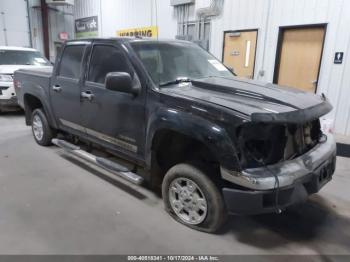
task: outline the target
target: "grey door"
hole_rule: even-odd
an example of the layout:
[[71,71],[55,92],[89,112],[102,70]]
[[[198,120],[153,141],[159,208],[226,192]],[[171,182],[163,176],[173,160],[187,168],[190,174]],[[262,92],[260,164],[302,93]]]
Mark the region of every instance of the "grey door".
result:
[[59,63],[59,67],[56,71],[56,75],[52,79],[50,90],[51,103],[60,128],[71,131],[79,131],[84,132],[84,128],[81,126],[80,107],[80,88],[82,71],[82,63],[86,46],[87,45],[82,45],[70,44],[65,47],[61,60]]
[[142,85],[130,62],[119,46],[115,46],[110,44],[97,44],[93,46],[87,78],[82,87],[82,93],[85,97],[91,95],[93,99],[82,99],[81,106],[82,120],[88,135],[104,145],[125,155],[142,160],[143,150],[144,152],[145,114],[145,94],[144,90],[136,97],[130,94],[105,89],[105,79],[107,74],[111,72],[126,72],[130,74],[133,80],[133,85]]

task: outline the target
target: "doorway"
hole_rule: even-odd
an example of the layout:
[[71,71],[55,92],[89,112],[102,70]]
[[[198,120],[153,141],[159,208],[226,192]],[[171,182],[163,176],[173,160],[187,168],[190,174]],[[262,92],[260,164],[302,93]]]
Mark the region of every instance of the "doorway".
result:
[[254,74],[256,53],[258,30],[247,30],[243,31],[228,31],[224,33],[223,63],[229,68],[233,69],[237,76],[252,79],[254,78]]
[[323,50],[326,31],[326,25],[316,25],[314,26],[310,26],[281,28],[279,38],[274,79],[274,83],[284,86],[294,87],[310,93],[316,93],[318,82]]

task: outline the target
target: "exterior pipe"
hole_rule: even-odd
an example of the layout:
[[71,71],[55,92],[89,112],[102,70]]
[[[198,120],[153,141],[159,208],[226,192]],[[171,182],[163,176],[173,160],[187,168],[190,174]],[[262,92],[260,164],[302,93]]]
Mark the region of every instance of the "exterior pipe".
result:
[[28,27],[29,33],[28,31],[29,35],[29,41],[30,47],[33,47],[32,31],[31,21],[30,8],[29,4],[29,0],[26,0],[27,10]]
[[48,15],[48,7],[45,0],[41,0],[41,12],[42,18],[43,36],[44,54],[47,59],[50,59],[49,39],[49,34]]
[[209,7],[198,9],[197,14],[197,15],[201,21],[201,18],[205,19],[205,18],[217,16],[221,14],[222,13],[224,0],[212,0],[212,1]]

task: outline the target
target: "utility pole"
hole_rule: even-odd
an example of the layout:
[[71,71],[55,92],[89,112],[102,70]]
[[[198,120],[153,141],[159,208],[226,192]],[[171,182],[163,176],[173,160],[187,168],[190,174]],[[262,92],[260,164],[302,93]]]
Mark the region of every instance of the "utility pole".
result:
[[47,59],[51,58],[50,57],[49,42],[49,33],[48,14],[48,7],[46,1],[47,0],[41,0],[41,12],[42,18],[43,36],[44,54]]

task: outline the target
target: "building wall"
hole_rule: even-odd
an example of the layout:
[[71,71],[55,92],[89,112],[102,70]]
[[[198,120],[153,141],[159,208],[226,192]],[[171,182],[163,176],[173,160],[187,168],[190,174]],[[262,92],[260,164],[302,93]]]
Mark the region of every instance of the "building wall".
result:
[[64,42],[59,38],[59,34],[63,32],[68,33],[69,39],[75,39],[74,26],[74,22],[73,7],[69,6],[50,6],[49,9],[49,33],[50,55],[50,61],[55,61],[57,54],[57,47]]
[[164,38],[174,38],[177,29],[177,24],[173,14],[173,8],[169,6],[169,1],[145,0],[127,0],[129,1],[121,0],[75,0],[75,19],[98,15],[99,19],[99,25],[100,36],[107,37],[111,37],[116,36],[116,31],[123,29],[133,28],[137,27],[154,26],[161,22],[163,26],[159,26],[159,34]]
[[98,16],[99,32],[99,36],[103,36],[102,31],[102,24],[101,7],[102,3],[101,0],[75,0],[74,13],[74,20],[77,19],[94,16]]
[[27,5],[26,1],[22,0],[13,0],[9,1],[0,1],[0,45],[4,45],[25,47],[29,47],[30,45],[29,29],[28,22]]
[[[346,0],[225,0],[223,12],[220,16],[212,19],[210,50],[220,61],[222,57],[224,31],[233,30],[258,29],[259,31],[254,79],[272,82],[273,80],[279,30],[280,26],[289,26],[327,23],[327,30],[317,94],[325,93],[334,106],[334,110],[326,117],[335,120],[335,127],[337,133],[350,135],[350,37],[349,27],[350,23],[350,1]],[[100,35],[108,37],[115,36],[115,32],[120,29],[153,25],[159,25],[159,38],[172,38],[176,37],[178,19],[176,11],[170,4],[170,0],[76,0],[76,17],[81,17],[98,14],[101,19],[101,30]],[[210,6],[211,0],[196,0],[195,5],[190,6],[184,19],[191,21],[197,20],[196,11],[200,8]],[[345,52],[344,64],[340,65],[332,64],[336,52]]]
[[93,16],[98,15],[100,15],[101,0],[75,0],[74,13],[75,11],[74,16],[76,19]]
[[40,1],[36,0],[28,0],[29,2],[29,14],[31,25],[32,45],[32,47],[44,53],[43,34],[42,23],[42,19],[40,5]]
[[[74,39],[74,8],[71,6],[54,6],[52,5],[48,7],[49,33],[49,37],[50,61],[54,62],[57,54],[56,46],[64,41],[59,39],[59,33],[64,32],[68,33],[69,39]],[[41,5],[40,0],[28,0],[29,4],[29,14],[31,26],[32,42],[32,47],[44,53],[43,34],[42,20],[41,9]]]

